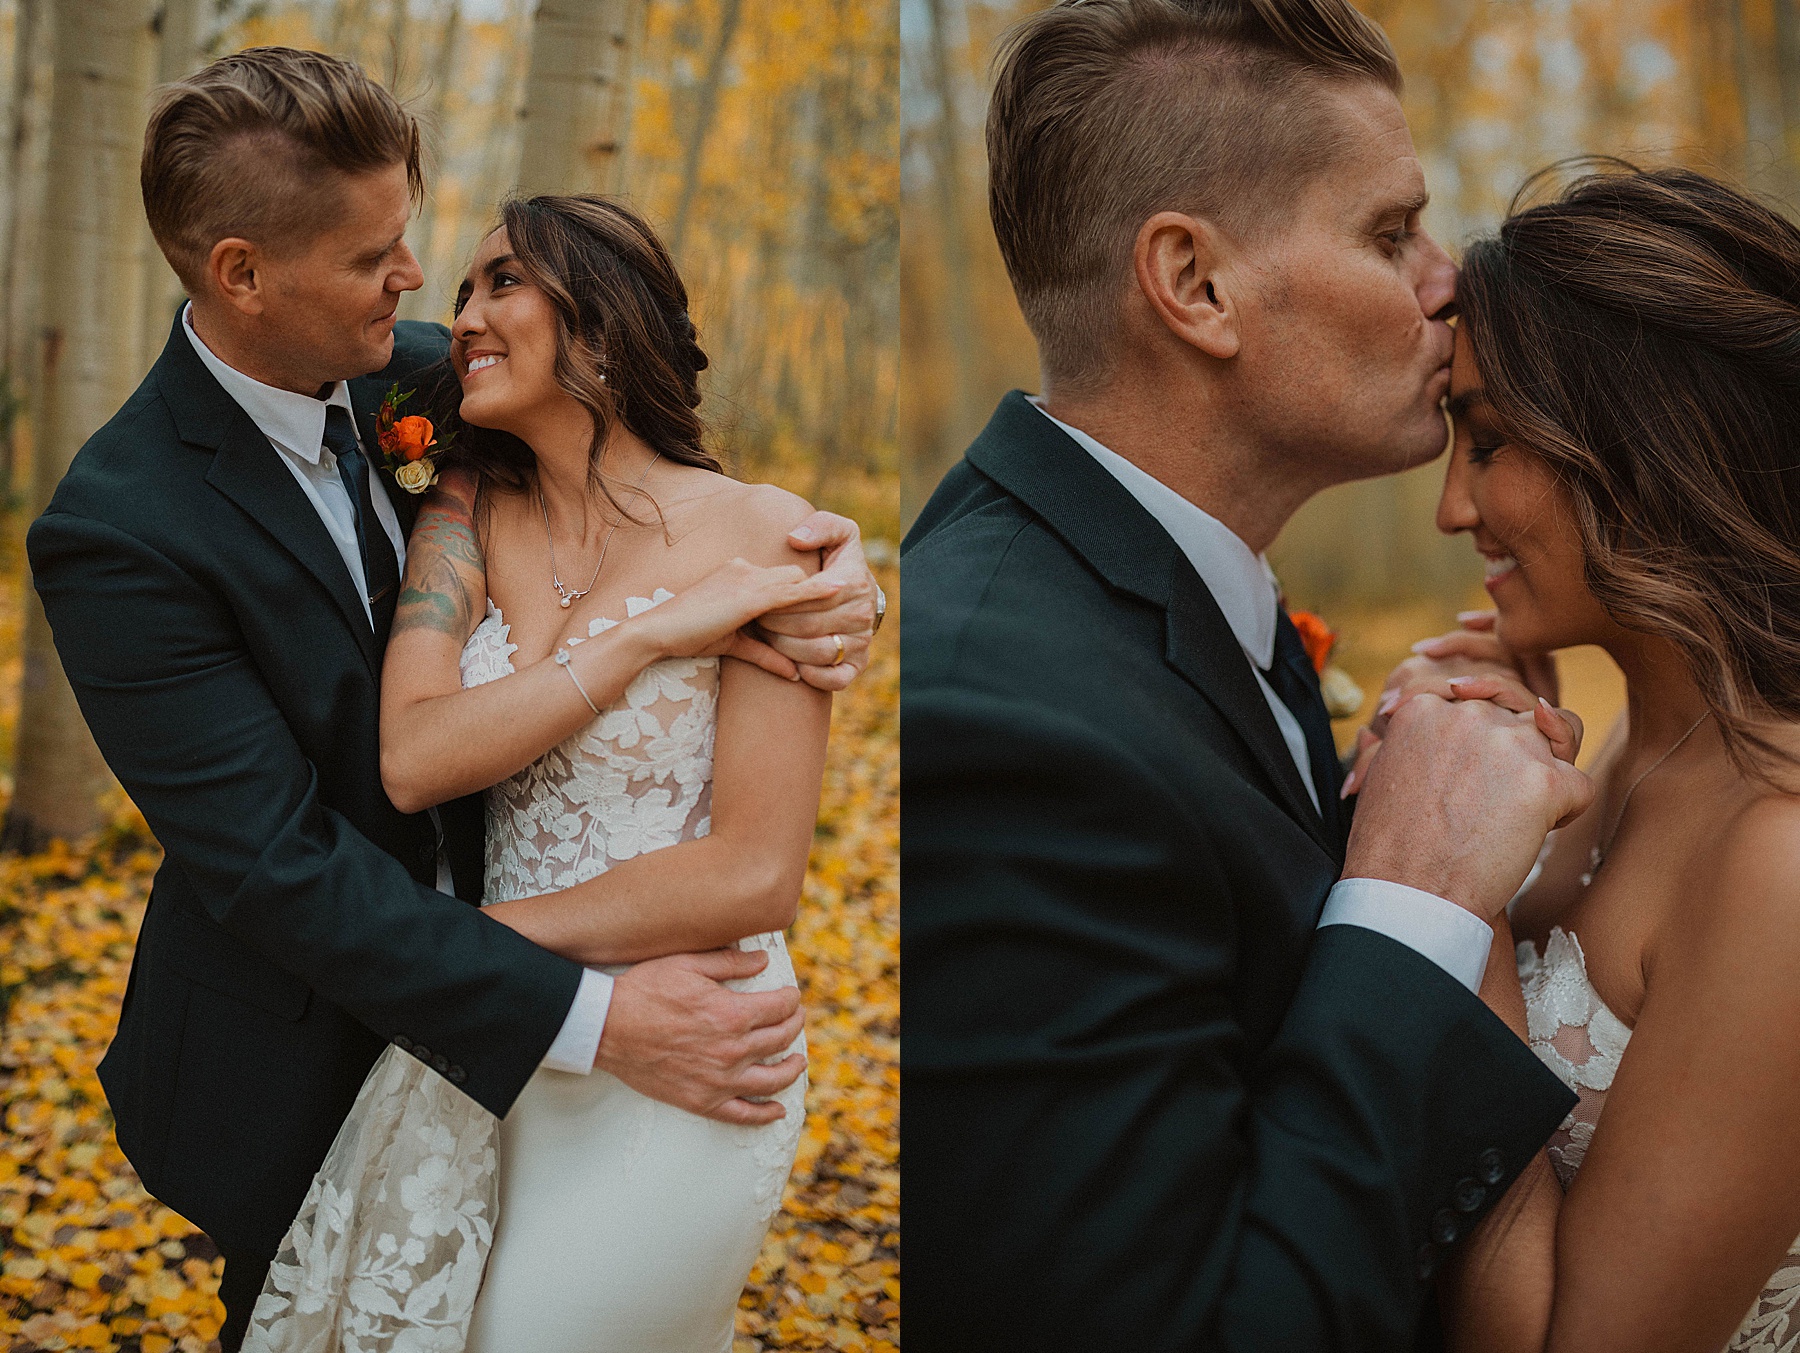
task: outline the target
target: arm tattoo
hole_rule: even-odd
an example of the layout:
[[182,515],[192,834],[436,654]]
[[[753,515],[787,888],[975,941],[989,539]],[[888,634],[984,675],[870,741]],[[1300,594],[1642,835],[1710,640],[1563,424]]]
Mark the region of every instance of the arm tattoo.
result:
[[409,541],[406,577],[398,599],[392,635],[414,628],[432,629],[466,640],[485,607],[485,560],[475,530],[471,504],[455,492],[439,488],[421,509]]

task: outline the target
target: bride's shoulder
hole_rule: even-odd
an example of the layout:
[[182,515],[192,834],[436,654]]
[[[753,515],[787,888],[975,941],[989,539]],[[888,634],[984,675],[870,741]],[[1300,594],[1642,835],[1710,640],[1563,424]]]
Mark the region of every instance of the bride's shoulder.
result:
[[1717,834],[1706,875],[1714,881],[1713,895],[1699,913],[1704,919],[1701,928],[1728,943],[1748,937],[1758,944],[1774,942],[1788,948],[1800,960],[1800,795],[1771,790],[1754,795]]
[[740,557],[761,566],[798,563],[816,567],[816,554],[797,552],[787,544],[787,533],[813,512],[812,506],[801,496],[774,485],[745,483],[713,472],[698,471],[712,482],[693,481],[690,490],[671,502],[665,511],[671,536],[678,542],[689,542],[725,559]]

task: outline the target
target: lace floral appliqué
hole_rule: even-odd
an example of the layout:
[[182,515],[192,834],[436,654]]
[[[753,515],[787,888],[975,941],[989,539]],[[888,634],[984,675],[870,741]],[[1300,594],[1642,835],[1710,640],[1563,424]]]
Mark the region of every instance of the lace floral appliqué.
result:
[[[1530,1046],[1580,1100],[1551,1138],[1549,1152],[1553,1167],[1565,1190],[1573,1180],[1592,1141],[1602,1109],[1630,1037],[1630,1030],[1606,1007],[1588,978],[1583,951],[1576,937],[1557,926],[1550,931],[1542,957],[1530,940],[1517,944],[1516,957],[1526,1005]],[[1794,1353],[1800,1346],[1800,1330],[1794,1319],[1800,1293],[1800,1240],[1796,1240],[1783,1267],[1772,1275],[1723,1353]]]

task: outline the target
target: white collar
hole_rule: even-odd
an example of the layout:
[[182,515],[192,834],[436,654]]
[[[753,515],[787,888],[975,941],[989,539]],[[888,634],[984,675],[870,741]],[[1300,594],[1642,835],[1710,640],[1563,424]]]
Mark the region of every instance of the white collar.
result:
[[320,461],[327,408],[337,405],[355,417],[345,381],[339,381],[324,399],[266,385],[228,365],[208,348],[192,327],[190,302],[182,312],[183,329],[201,360],[235,402],[251,417],[263,434],[284,451],[316,466]]
[[1028,401],[1104,467],[1165,530],[1184,553],[1215,600],[1242,649],[1257,667],[1266,671],[1272,663],[1277,613],[1277,581],[1264,556],[1257,554],[1226,525],[1084,431],[1049,415],[1034,396]]

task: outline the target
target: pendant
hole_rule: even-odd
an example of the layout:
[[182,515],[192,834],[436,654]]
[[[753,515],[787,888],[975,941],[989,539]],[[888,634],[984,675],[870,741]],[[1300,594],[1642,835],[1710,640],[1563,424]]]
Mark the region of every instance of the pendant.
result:
[[1598,846],[1591,846],[1589,852],[1589,869],[1580,876],[1580,883],[1584,888],[1590,886],[1600,868],[1604,858]]
[[560,605],[562,609],[567,609],[571,606],[573,598],[568,595],[563,595],[560,600]]

